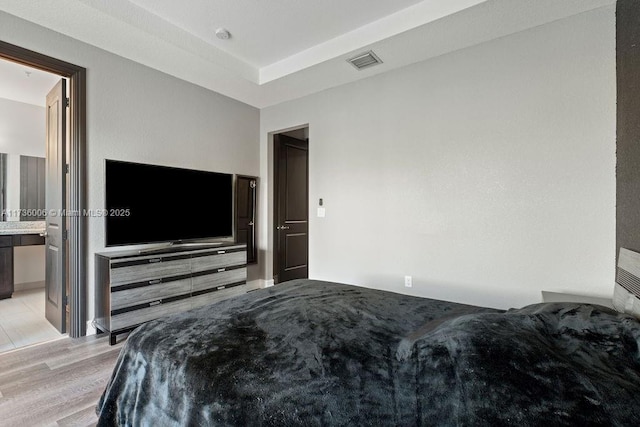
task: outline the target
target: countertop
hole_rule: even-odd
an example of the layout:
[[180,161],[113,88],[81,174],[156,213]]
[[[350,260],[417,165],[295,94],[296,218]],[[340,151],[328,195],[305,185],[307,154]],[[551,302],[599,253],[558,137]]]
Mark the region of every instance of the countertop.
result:
[[0,229],[0,235],[16,235],[33,234],[37,234],[44,233],[45,229]]
[[44,233],[46,228],[45,221],[7,221],[3,222],[0,222],[0,235],[14,235],[37,234]]

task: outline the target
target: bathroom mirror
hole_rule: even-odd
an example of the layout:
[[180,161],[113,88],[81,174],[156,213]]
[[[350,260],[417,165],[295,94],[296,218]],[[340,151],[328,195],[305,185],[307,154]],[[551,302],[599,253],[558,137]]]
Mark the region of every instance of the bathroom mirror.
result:
[[0,153],[0,221],[37,221],[44,220],[45,198],[45,158],[41,157],[27,156],[18,154]]

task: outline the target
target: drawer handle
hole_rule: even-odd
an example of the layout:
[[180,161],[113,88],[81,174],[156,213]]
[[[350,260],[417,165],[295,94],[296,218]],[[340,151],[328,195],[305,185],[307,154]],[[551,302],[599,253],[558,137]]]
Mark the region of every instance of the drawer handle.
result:
[[158,263],[162,262],[162,258],[152,258],[154,259],[149,259],[149,263]]
[[152,307],[158,305],[159,305],[163,302],[161,300],[157,300],[159,301],[156,301],[149,303],[149,306]]
[[221,272],[227,271],[226,270],[226,268],[220,268],[216,271]]
[[148,282],[151,286],[152,285],[158,284],[162,282],[162,279],[153,279],[155,280],[151,280]]
[[219,254],[224,254],[227,252],[223,250],[220,250],[216,252]]
[[226,286],[219,286],[218,285],[217,290],[222,290],[226,288]]

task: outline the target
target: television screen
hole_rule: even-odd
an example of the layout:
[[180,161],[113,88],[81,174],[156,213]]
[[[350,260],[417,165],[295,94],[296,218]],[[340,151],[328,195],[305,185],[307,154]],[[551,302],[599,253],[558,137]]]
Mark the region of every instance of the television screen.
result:
[[110,160],[106,160],[105,168],[106,194],[106,246],[162,242],[171,242],[228,237],[233,236],[233,175],[228,174],[127,162]]

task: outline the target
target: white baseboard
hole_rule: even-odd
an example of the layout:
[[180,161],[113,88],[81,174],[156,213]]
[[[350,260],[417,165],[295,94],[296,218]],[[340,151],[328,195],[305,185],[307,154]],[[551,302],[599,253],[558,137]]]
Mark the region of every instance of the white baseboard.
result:
[[87,321],[86,331],[86,335],[88,336],[90,335],[94,335],[98,332],[93,324],[93,321]]
[[45,282],[43,281],[34,281],[36,282],[16,283],[14,285],[14,291],[23,291],[37,289],[44,289],[45,287]]
[[266,288],[273,286],[274,286],[274,280],[272,279],[268,280],[263,280],[263,287]]
[[256,280],[248,281],[246,284],[249,288],[254,289],[258,289],[262,287],[262,279],[258,279]]

